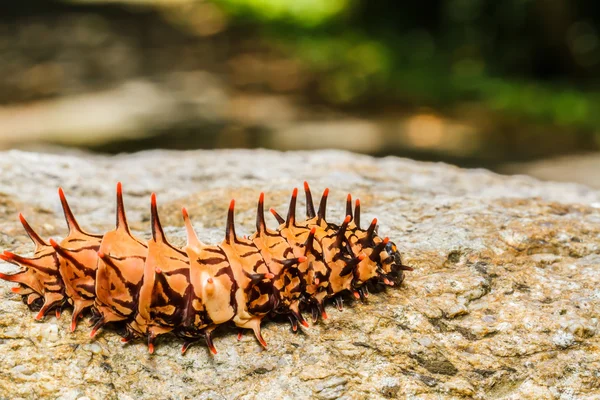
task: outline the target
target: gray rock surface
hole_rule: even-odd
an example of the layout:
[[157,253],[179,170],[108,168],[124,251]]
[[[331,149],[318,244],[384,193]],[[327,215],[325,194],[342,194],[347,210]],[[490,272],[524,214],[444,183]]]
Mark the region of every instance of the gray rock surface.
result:
[[[331,187],[329,218],[341,221],[345,194],[349,191],[361,199],[365,219],[378,217],[381,234],[390,236],[402,251],[405,263],[414,267],[402,287],[371,295],[366,302],[350,301],[343,313],[328,307],[330,318],[294,335],[286,322],[268,322],[262,331],[270,347],[265,352],[249,333],[237,343],[234,330],[221,328],[214,341],[219,353],[213,357],[203,345],[195,345],[182,357],[179,340],[169,337],[158,341],[155,355],[149,355],[144,343],[121,344],[115,332],[105,331],[91,341],[88,328],[82,323],[74,334],[68,332],[69,311],[58,320],[52,316],[39,323],[6,282],[0,282],[0,398],[120,399],[189,398],[209,399],[252,398],[348,399],[381,398],[571,399],[600,397],[600,359],[598,325],[600,310],[600,193],[576,184],[543,183],[529,177],[506,177],[487,172],[393,158],[378,159],[335,151],[281,153],[268,151],[235,151],[151,152],[113,157],[84,154],[48,155],[13,151],[0,154],[0,248],[26,254],[33,249],[18,222],[17,212],[21,210],[44,237],[60,238],[66,231],[55,189],[62,185],[82,226],[96,232],[112,229],[114,218],[114,187],[117,180],[123,181],[128,217],[136,234],[148,238],[149,195],[156,190],[163,222],[171,241],[181,245],[185,239],[179,209],[186,204],[202,239],[213,244],[222,239],[228,200],[236,197],[238,233],[251,234],[259,191],[266,191],[266,205],[285,212],[291,189],[308,179],[315,193]],[[0,264],[0,271],[14,271],[13,265]]]

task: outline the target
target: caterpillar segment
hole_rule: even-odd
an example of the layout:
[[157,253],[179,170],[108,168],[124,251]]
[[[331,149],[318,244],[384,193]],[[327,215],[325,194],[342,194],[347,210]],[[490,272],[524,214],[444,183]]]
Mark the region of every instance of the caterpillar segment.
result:
[[309,184],[303,182],[306,201],[306,219],[296,219],[297,189],[293,190],[286,219],[273,209],[269,210],[280,225],[273,231],[265,222],[264,193],[259,196],[256,221],[256,232],[248,237],[236,236],[234,220],[234,199],[229,205],[224,239],[219,245],[207,245],[199,240],[186,209],[181,209],[188,242],[183,248],[174,247],[166,237],[158,214],[156,194],[152,193],[150,205],[152,238],[145,243],[132,235],[126,219],[121,182],[117,184],[116,228],[103,235],[90,234],[80,228],[61,188],[59,194],[68,228],[68,235],[60,242],[50,239],[47,244],[29,225],[21,214],[20,219],[27,233],[36,246],[33,257],[26,258],[7,251],[1,254],[0,259],[19,266],[19,273],[0,275],[0,279],[18,283],[13,292],[20,294],[31,308],[39,308],[38,320],[54,309],[58,316],[67,303],[73,310],[70,330],[74,331],[80,318],[86,310],[91,310],[91,338],[110,322],[126,326],[122,342],[138,339],[146,340],[150,354],[154,352],[156,338],[169,332],[183,339],[182,354],[192,344],[204,338],[211,353],[217,354],[211,334],[220,324],[231,323],[239,328],[238,340],[244,330],[252,330],[259,343],[266,349],[267,345],[261,333],[261,320],[274,315],[288,315],[293,331],[297,331],[299,324],[309,327],[301,311],[309,311],[315,324],[320,317],[326,319],[325,303],[331,299],[340,311],[343,307],[343,293],[350,292],[362,300],[368,296],[368,283],[399,285],[403,279],[403,272],[413,270],[403,264],[396,245],[388,239],[377,236],[377,219],[373,220],[365,231],[360,225],[360,200],[356,200],[353,210],[351,194],[346,198],[346,217],[340,226],[326,221],[328,189],[324,191],[316,211]]
[[35,245],[34,256],[29,258],[20,256],[11,252],[7,251],[0,255],[0,259],[19,266],[21,271],[11,275],[0,274],[0,279],[18,283],[19,287],[13,288],[13,292],[23,295],[28,306],[33,309],[40,309],[35,320],[42,320],[49,311],[55,310],[56,316],[60,316],[62,308],[67,299],[64,284],[59,273],[59,258],[52,246],[44,241],[31,227],[21,213],[19,218],[27,234]]
[[186,323],[186,310],[189,304],[191,296],[190,273],[190,265],[187,254],[182,250],[175,247],[168,242],[161,225],[157,209],[156,194],[152,193],[151,198],[151,221],[152,239],[147,242],[148,250],[144,266],[143,281],[139,294],[137,312],[134,319],[129,326],[128,333],[124,339],[128,342],[130,338],[146,336],[150,354],[154,352],[154,341],[157,336],[170,332]]
[[103,236],[98,253],[98,261],[96,277],[96,296],[94,306],[95,314],[92,320],[94,325],[89,337],[94,337],[103,326],[110,322],[125,321],[132,319],[137,311],[144,272],[144,267],[148,250],[148,246],[132,235],[127,222],[123,201],[122,186],[120,181],[117,185],[117,193],[116,228]]
[[102,239],[102,235],[89,234],[81,229],[74,216],[67,201],[63,190],[59,187],[58,191],[68,229],[68,235],[59,243],[49,238],[50,245],[59,256],[59,270],[65,289],[65,293],[73,309],[70,330],[75,331],[79,319],[84,311],[94,305],[96,294],[95,286],[98,261],[98,252]]

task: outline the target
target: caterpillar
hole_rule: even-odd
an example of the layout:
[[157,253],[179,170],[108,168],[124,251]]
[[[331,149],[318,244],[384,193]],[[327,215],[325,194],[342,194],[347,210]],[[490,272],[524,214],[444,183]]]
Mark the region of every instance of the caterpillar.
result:
[[85,312],[90,312],[91,338],[108,324],[122,326],[122,342],[140,338],[146,340],[149,352],[153,354],[155,340],[160,335],[171,333],[183,339],[182,354],[193,343],[203,338],[212,353],[217,354],[211,334],[217,326],[232,322],[241,330],[251,329],[262,347],[268,346],[261,333],[261,320],[278,315],[287,316],[295,333],[299,325],[309,327],[301,312],[310,311],[313,323],[326,318],[325,303],[332,300],[341,311],[344,293],[350,292],[359,300],[369,296],[368,286],[392,286],[402,284],[404,271],[412,271],[411,267],[403,265],[399,251],[391,240],[377,236],[377,218],[365,229],[361,228],[359,199],[353,205],[350,193],[346,202],[346,216],[340,226],[326,221],[326,209],[329,189],[325,189],[316,211],[309,186],[305,181],[306,220],[296,220],[297,187],[293,191],[286,219],[270,208],[279,225],[275,231],[266,226],[263,193],[259,196],[256,221],[256,232],[248,237],[236,236],[234,220],[234,199],[229,206],[224,241],[218,245],[207,245],[199,240],[186,209],[181,209],[188,241],[182,249],[172,245],[165,235],[158,215],[156,194],[151,194],[151,239],[145,242],[132,235],[126,218],[121,183],[116,188],[116,229],[101,235],[88,233],[80,228],[61,187],[58,191],[69,233],[60,243],[52,239],[45,241],[33,230],[21,213],[18,218],[35,246],[33,257],[25,257],[5,250],[0,259],[20,267],[14,274],[0,273],[0,279],[17,283],[12,289],[37,315],[35,320],[41,320],[54,309],[57,319],[65,307],[72,307],[71,332],[75,331],[79,320]]

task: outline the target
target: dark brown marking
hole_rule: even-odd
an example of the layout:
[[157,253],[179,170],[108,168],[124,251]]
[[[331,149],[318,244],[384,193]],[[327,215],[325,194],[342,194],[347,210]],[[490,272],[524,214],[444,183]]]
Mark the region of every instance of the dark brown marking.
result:
[[225,262],[228,260],[226,258],[212,257],[210,258],[203,259],[199,258],[196,261],[201,264],[208,265],[217,265],[221,263]]

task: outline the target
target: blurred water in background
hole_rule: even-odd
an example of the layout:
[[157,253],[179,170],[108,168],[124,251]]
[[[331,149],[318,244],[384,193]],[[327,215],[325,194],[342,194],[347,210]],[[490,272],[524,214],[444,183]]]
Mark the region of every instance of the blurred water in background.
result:
[[[28,0],[0,5],[0,148],[50,149],[54,145],[78,147],[94,151],[114,153],[149,149],[241,148],[305,149],[338,148],[380,156],[391,154],[468,166],[482,166],[505,172],[528,172],[546,179],[574,180],[600,187],[592,173],[600,164],[594,155],[586,155],[583,163],[578,154],[598,151],[600,144],[600,88],[599,3],[581,0],[507,0],[500,2],[481,0],[374,1],[364,0],[72,0],[68,1]],[[568,154],[576,156],[534,164],[528,162]]]

